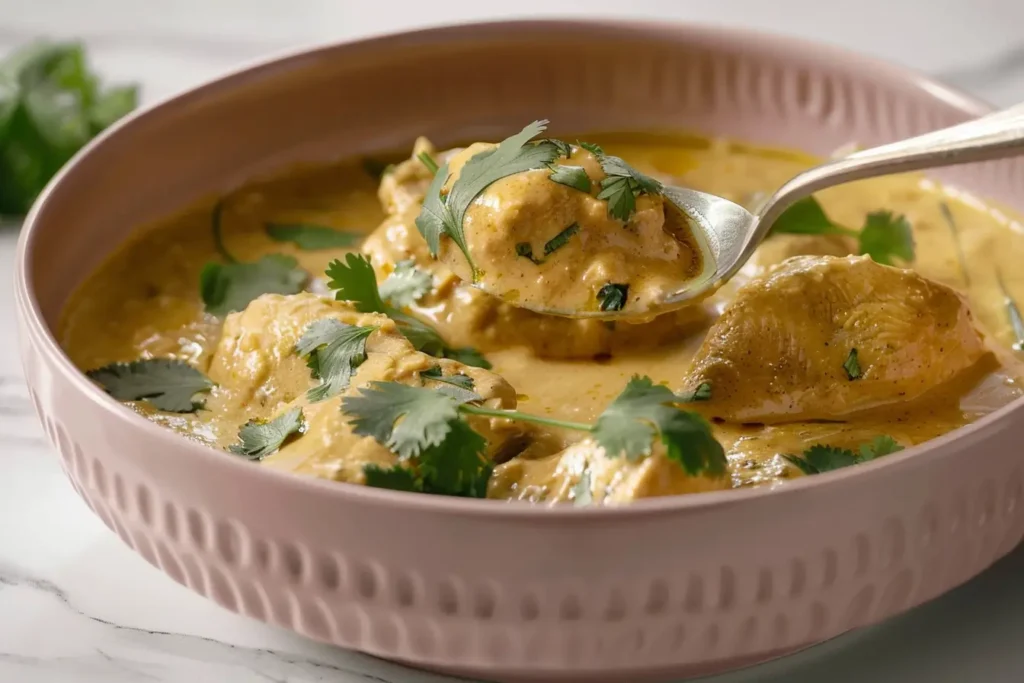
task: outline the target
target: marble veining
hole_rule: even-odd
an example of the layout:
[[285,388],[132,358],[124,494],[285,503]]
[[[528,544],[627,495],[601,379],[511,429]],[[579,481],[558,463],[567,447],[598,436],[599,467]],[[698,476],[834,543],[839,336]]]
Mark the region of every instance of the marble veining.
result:
[[[0,683],[313,683],[425,683],[451,680],[311,642],[291,633],[229,613],[173,582],[123,545],[75,495],[38,423],[18,366],[13,328],[13,298],[10,277],[0,278],[0,317],[9,333],[0,337],[0,522]],[[306,44],[445,22],[528,15],[590,15],[681,19],[734,24],[826,41],[875,54],[922,69],[1000,106],[1024,101],[1024,4],[1003,0],[940,0],[893,3],[889,0],[844,0],[836,2],[733,0],[716,2],[637,0],[633,2],[525,0],[509,5],[453,0],[440,4],[395,0],[386,10],[335,0],[182,0],[159,7],[127,0],[0,0],[0,47],[2,51],[40,35],[84,38],[100,70],[111,80],[141,81],[147,102],[168,95],[249,61]],[[711,680],[707,683],[790,682],[960,683],[967,680],[988,683],[1019,682],[1024,656],[1017,644],[1024,635],[1024,550],[1018,550],[985,574],[951,594],[885,624],[846,636],[793,657]],[[11,274],[18,225],[0,225],[0,270]],[[789,590],[790,586],[765,586],[764,591]]]

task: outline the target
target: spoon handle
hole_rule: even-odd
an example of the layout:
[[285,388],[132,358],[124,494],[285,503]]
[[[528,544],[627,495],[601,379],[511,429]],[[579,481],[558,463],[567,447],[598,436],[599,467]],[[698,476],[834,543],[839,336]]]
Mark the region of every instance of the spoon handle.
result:
[[860,151],[815,167],[794,177],[779,189],[760,209],[754,235],[747,245],[756,246],[782,212],[795,202],[815,192],[839,184],[871,177],[1013,156],[1024,152],[1024,103],[977,119],[911,138]]

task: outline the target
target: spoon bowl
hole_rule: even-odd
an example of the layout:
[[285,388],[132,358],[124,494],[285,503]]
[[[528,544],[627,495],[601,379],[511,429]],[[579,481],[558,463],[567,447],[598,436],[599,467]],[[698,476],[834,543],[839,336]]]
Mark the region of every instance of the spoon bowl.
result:
[[[1024,152],[1024,103],[968,122],[885,145],[859,151],[814,167],[792,178],[762,204],[756,213],[722,197],[694,190],[665,185],[660,194],[686,216],[706,265],[697,276],[666,285],[653,299],[618,310],[575,310],[511,302],[539,313],[577,318],[624,319],[649,319],[706,297],[738,272],[765,238],[774,223],[788,207],[816,192],[840,184],[878,176],[1008,157]],[[473,283],[501,299],[504,293]]]

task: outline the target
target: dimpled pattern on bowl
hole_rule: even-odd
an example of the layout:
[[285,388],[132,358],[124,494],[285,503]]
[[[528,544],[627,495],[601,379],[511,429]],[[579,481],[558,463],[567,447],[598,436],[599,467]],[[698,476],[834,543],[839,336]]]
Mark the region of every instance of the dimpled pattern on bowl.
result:
[[[963,430],[876,463],[767,490],[728,492],[647,501],[619,510],[560,510],[392,493],[295,477],[262,469],[165,432],[105,396],[72,367],[51,336],[61,306],[78,282],[138,224],[296,160],[317,160],[405,144],[422,132],[442,142],[469,136],[492,137],[533,118],[550,117],[560,129],[679,128],[826,153],[851,139],[868,145],[950,124],[985,111],[984,106],[902,70],[806,43],[720,29],[570,22],[523,22],[438,29],[313,50],[237,73],[134,116],[92,145],[67,168],[33,211],[22,237],[16,279],[21,351],[31,397],[71,483],[93,511],[131,547],[174,579],[231,610],[295,630],[311,638],[434,669],[498,680],[640,681],[709,673],[776,656],[895,614],[958,585],[1016,546],[1023,534],[1020,405],[1015,404]],[[1011,202],[1024,194],[1022,161],[964,167],[943,174],[964,188]]]

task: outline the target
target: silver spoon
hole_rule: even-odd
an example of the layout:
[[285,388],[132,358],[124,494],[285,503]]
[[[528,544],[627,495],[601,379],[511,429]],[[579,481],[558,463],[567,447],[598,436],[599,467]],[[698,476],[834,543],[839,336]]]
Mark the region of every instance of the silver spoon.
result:
[[763,203],[756,214],[739,205],[716,195],[665,185],[663,195],[687,214],[705,239],[708,253],[714,266],[697,279],[679,283],[677,288],[666,292],[661,300],[640,311],[627,305],[622,311],[540,311],[575,317],[626,318],[649,317],[679,307],[712,291],[736,274],[767,235],[773,223],[791,205],[815,192],[840,184],[872,177],[1013,156],[1024,151],[1024,104],[960,124],[908,139],[860,151],[812,168],[792,178]]

